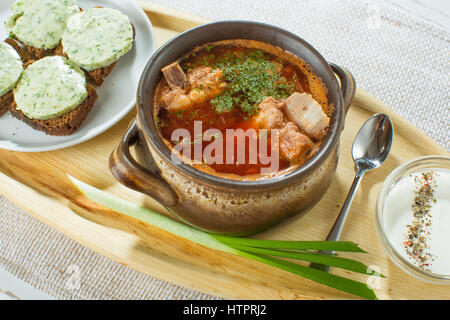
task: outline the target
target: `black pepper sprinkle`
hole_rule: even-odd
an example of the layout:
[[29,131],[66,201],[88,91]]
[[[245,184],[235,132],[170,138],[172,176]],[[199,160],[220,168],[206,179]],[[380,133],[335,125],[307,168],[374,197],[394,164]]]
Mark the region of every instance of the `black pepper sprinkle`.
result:
[[413,214],[413,219],[411,224],[407,226],[407,234],[404,243],[404,248],[407,254],[415,264],[423,270],[430,271],[432,263],[436,257],[430,253],[429,239],[431,235],[431,220],[432,216],[430,210],[433,204],[436,203],[435,192],[436,185],[435,174],[433,171],[424,171],[419,175],[415,175],[414,179],[416,187],[414,191],[414,201],[411,207]]

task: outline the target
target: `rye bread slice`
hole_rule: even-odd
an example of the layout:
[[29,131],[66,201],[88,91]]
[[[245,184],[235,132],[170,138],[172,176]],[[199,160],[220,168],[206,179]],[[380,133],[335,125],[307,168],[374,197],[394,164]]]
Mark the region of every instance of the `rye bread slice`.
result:
[[96,89],[88,84],[87,86],[88,96],[77,108],[68,113],[56,118],[47,120],[34,120],[27,117],[23,114],[23,112],[17,109],[17,105],[15,101],[12,102],[10,106],[10,113],[16,118],[23,121],[34,129],[45,132],[47,135],[62,136],[70,135],[79,128],[94,105],[97,98]]
[[25,48],[26,52],[37,60],[41,59],[45,57],[54,55],[55,49],[41,49],[32,47],[21,42],[17,40],[15,40],[21,43]]
[[18,51],[20,56],[21,56],[22,60],[27,59],[37,60],[41,59],[45,57],[54,55],[55,53],[56,48],[52,49],[43,49],[35,48],[25,44],[19,40],[15,38],[8,38],[8,39],[4,41],[8,43],[11,45]]
[[1,116],[6,113],[9,109],[11,104],[13,103],[14,99],[13,91],[11,90],[8,92],[0,97],[0,116]]
[[22,43],[12,38],[7,38],[4,42],[12,46],[16,51],[19,55],[21,59],[24,66],[29,64],[34,61],[34,57],[30,54]]
[[112,71],[116,64],[116,61],[108,66],[91,71],[86,71],[86,72],[89,77],[96,85],[101,86]]

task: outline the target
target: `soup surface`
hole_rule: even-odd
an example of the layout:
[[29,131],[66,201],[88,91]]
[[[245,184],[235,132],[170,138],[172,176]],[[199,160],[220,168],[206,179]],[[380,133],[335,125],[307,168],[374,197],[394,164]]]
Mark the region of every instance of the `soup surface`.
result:
[[233,179],[255,179],[271,177],[276,174],[283,173],[302,164],[317,151],[328,129],[333,107],[328,104],[326,93],[327,89],[318,76],[299,58],[277,47],[263,42],[248,40],[227,40],[207,44],[196,48],[180,60],[162,69],[163,76],[156,89],[154,105],[155,118],[161,135],[165,142],[183,161],[211,174],[222,176]]

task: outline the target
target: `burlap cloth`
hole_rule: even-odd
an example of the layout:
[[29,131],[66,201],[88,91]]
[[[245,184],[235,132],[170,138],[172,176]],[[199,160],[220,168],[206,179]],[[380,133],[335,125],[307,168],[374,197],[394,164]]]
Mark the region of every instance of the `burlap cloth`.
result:
[[[450,145],[449,133],[450,71],[449,49],[450,39],[448,30],[392,8],[372,5],[364,1],[343,0],[311,0],[307,1],[283,0],[212,1],[208,0],[187,1],[183,0],[155,0],[154,2],[213,20],[228,19],[246,19],[262,21],[280,26],[294,32],[308,41],[329,60],[349,68],[357,78],[358,85],[398,112],[448,150]],[[51,295],[61,299],[215,299],[213,297],[167,283],[142,274],[99,255],[35,220],[0,196],[0,265],[12,274]],[[70,280],[76,270],[81,276],[80,287],[70,286]]]

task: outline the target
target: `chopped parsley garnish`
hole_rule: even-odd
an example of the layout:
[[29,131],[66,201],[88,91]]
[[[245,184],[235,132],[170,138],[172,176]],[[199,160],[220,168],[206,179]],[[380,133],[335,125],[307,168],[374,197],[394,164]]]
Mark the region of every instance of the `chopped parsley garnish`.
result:
[[175,113],[178,119],[180,120],[182,119],[184,115],[184,111],[182,110],[178,110],[176,111],[175,112]]
[[195,111],[189,114],[189,119],[192,120],[196,119],[198,115],[199,111],[200,110],[195,110]]
[[164,120],[160,119],[158,115],[156,115],[155,120],[158,128],[161,129],[167,126],[167,124]]
[[258,105],[261,101],[270,96],[276,99],[286,98],[295,91],[295,84],[289,82],[281,76],[280,72],[282,68],[282,64],[272,61],[271,56],[260,50],[248,50],[241,55],[229,53],[220,58],[214,63],[214,67],[220,68],[227,83],[227,89],[220,95],[214,98],[210,101],[212,105],[218,113],[230,111],[236,106],[249,115],[256,114]]

